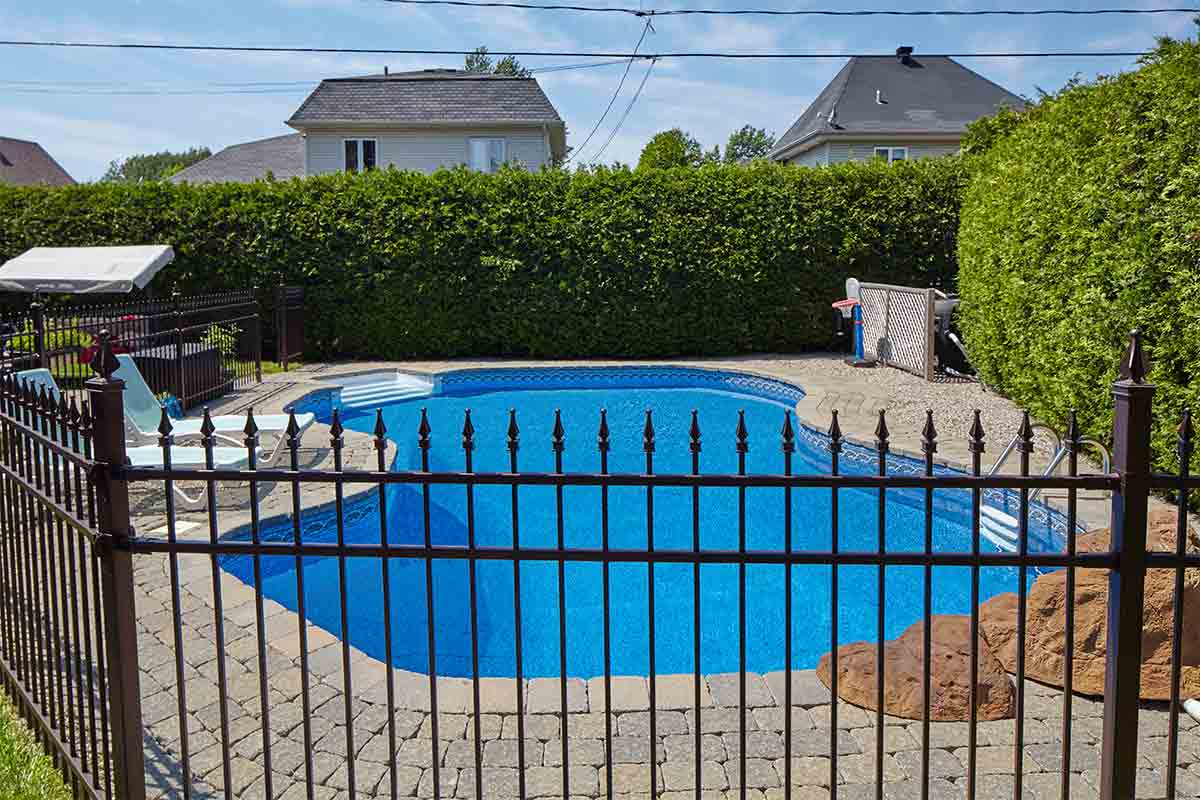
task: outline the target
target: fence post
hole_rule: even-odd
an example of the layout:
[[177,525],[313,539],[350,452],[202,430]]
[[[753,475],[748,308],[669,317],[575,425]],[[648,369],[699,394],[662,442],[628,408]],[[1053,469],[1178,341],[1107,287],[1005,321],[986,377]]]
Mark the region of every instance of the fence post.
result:
[[172,304],[174,357],[174,376],[173,384],[174,394],[178,398],[181,408],[186,408],[185,402],[184,365],[184,345],[181,294],[176,288],[171,295]]
[[95,547],[101,570],[101,601],[104,623],[115,795],[125,800],[144,800],[146,795],[142,722],[140,700],[137,632],[132,559],[128,544],[131,534],[127,481],[113,472],[113,465],[125,466],[126,456],[123,399],[124,381],[112,377],[118,365],[112,350],[109,331],[103,329],[99,335],[99,348],[90,365],[98,375],[86,382],[93,418],[94,457],[98,464],[95,480],[99,536]]
[[49,361],[46,349],[45,326],[45,309],[40,292],[34,291],[33,300],[30,307],[33,325],[33,339],[34,351],[37,356],[37,364],[39,368],[49,368]]
[[1111,499],[1110,549],[1119,556],[1118,567],[1109,571],[1105,690],[1101,776],[1101,796],[1103,800],[1126,800],[1133,797],[1137,764],[1137,739],[1142,645],[1147,511],[1151,468],[1151,411],[1155,385],[1146,382],[1140,334],[1135,329],[1120,366],[1121,379],[1113,384],[1114,408],[1114,437],[1113,466],[1121,480]]
[[287,287],[281,283],[277,288],[276,293],[277,347],[277,359],[284,372],[288,372],[287,321]]
[[260,291],[257,284],[253,284],[251,290],[253,302],[252,343],[256,382],[262,383],[262,329]]

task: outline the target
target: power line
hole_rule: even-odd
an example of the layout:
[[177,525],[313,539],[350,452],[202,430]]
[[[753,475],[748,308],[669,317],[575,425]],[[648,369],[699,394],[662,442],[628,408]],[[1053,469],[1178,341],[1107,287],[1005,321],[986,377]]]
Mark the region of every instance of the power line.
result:
[[810,9],[729,9],[673,8],[650,10],[628,7],[608,7],[559,4],[541,4],[495,0],[384,0],[396,4],[477,8],[494,8],[595,13],[616,13],[644,17],[693,15],[722,16],[754,15],[779,16],[867,17],[872,16],[917,17],[945,16],[962,17],[997,16],[1046,16],[1055,15],[1072,16],[1137,15],[1200,12],[1200,7],[1130,8],[1070,9],[1065,8],[960,10],[941,9],[915,10],[866,9],[860,10]]
[[626,120],[637,101],[657,61],[658,60],[650,60],[643,78],[621,117],[598,152],[590,159],[593,163],[598,162],[609,145],[613,140],[620,129]]
[[[293,94],[310,91],[323,78],[315,78],[310,80],[288,81],[244,81],[212,82],[196,85],[181,82],[159,81],[145,82],[111,81],[0,80],[0,91],[20,94],[138,96],[270,94]],[[626,59],[531,68],[530,73],[550,73],[569,70],[589,69],[627,63]],[[359,80],[365,83],[377,83],[378,77],[337,79],[341,82],[352,82]]]
[[[576,155],[581,154],[600,127],[619,95],[636,58],[631,56],[626,63],[625,69],[617,86],[604,111],[595,124],[580,147],[570,156],[563,163],[570,163]],[[651,21],[647,19],[634,49],[635,57],[647,34],[652,28]]]
[[[0,46],[60,48],[75,48],[209,52],[228,52],[371,55],[465,56],[474,53],[476,49],[420,49],[218,45],[48,41],[28,40],[0,40]],[[618,52],[494,50],[489,55],[524,57],[633,59],[699,58],[745,59],[787,59],[796,60],[847,59],[857,57],[894,57],[893,52],[855,53],[766,51],[758,52],[696,51],[645,53],[622,53]],[[927,53],[925,57],[979,58],[1072,58],[1135,57],[1149,55],[1152,51],[1016,51]]]

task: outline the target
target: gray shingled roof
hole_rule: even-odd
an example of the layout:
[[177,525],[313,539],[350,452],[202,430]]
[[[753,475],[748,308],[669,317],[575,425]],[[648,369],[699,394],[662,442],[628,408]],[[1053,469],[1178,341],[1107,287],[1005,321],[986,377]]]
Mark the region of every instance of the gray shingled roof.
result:
[[267,177],[269,173],[279,180],[304,176],[305,166],[304,143],[302,134],[295,133],[228,146],[213,155],[182,170],[169,178],[174,183],[249,182]]
[[0,136],[0,183],[15,185],[46,185],[59,186],[76,184],[75,180],[57,163],[41,145],[36,142]]
[[301,129],[308,124],[327,122],[382,122],[419,124],[465,122],[516,122],[561,124],[562,120],[535,79],[465,72],[458,70],[424,70],[413,72],[323,80],[289,119],[287,124]]
[[835,137],[887,132],[923,134],[962,134],[969,123],[983,116],[995,114],[1003,105],[1018,109],[1025,107],[1022,98],[945,56],[921,56],[917,54],[904,61],[896,56],[852,57],[775,145],[774,154],[814,134]]

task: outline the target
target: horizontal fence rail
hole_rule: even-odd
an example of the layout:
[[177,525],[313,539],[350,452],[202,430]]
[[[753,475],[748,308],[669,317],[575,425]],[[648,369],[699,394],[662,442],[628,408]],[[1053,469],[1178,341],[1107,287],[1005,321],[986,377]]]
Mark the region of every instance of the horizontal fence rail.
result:
[[[114,354],[102,346],[84,406],[48,398],[9,376],[0,383],[3,501],[0,505],[0,677],[78,796],[304,797],[617,797],[722,791],[747,799],[776,788],[785,800],[813,788],[837,796],[944,795],[947,758],[962,760],[957,795],[995,797],[995,751],[1005,751],[1007,792],[1023,798],[1034,754],[1053,769],[1054,797],[1087,796],[1086,771],[1102,798],[1135,797],[1145,578],[1147,569],[1172,569],[1175,588],[1165,796],[1193,796],[1179,779],[1191,758],[1178,711],[1182,668],[1184,569],[1200,565],[1200,554],[1188,552],[1186,519],[1193,434],[1189,416],[1180,424],[1178,474],[1150,471],[1150,385],[1143,380],[1136,337],[1116,397],[1114,474],[1081,474],[1078,456],[1084,442],[1072,417],[1065,436],[1065,474],[1032,475],[1033,428],[1027,415],[1017,435],[1018,474],[982,475],[986,436],[978,412],[967,438],[971,468],[961,475],[934,465],[940,437],[931,411],[921,436],[922,456],[910,474],[890,469],[891,435],[881,412],[874,442],[850,445],[833,414],[821,474],[795,474],[796,431],[790,411],[770,437],[754,437],[741,416],[725,444],[705,440],[696,413],[688,433],[689,473],[657,472],[663,447],[650,410],[640,431],[641,472],[610,471],[613,434],[602,410],[591,445],[596,472],[567,472],[564,421],[556,414],[548,442],[524,439],[514,409],[503,440],[508,472],[475,471],[479,442],[469,410],[454,433],[461,470],[432,469],[433,431],[425,414],[413,432],[388,431],[381,411],[370,434],[347,432],[338,413],[306,434],[293,411],[286,431],[266,433],[247,415],[240,466],[217,467],[225,447],[206,411],[199,448],[179,445],[164,410],[158,432],[161,467],[127,466]],[[1025,645],[1015,647],[1012,712],[1003,735],[981,719],[980,606],[982,575],[1000,566],[1016,573],[1015,642],[1026,642],[1028,580],[1049,569],[1065,571],[1066,591],[1063,688],[1030,696]],[[920,711],[901,732],[917,742],[900,781],[893,743],[899,725],[883,689],[892,663],[884,659],[895,568],[918,571]],[[933,718],[941,689],[934,685],[935,569],[956,568],[969,579],[967,720],[951,735]],[[875,594],[874,702],[865,712],[839,696],[844,639],[839,571],[868,570],[873,577],[855,590]],[[1101,705],[1073,693],[1077,570],[1107,571],[1106,691]],[[815,567],[828,585],[828,700],[797,698],[795,636],[811,623],[793,611]],[[758,575],[781,575],[780,686],[773,690],[782,717],[770,728],[747,648],[759,625]],[[716,598],[705,589],[731,577],[722,598],[736,670],[716,676],[701,665],[718,643],[702,637],[702,609]],[[1076,549],[1079,492],[1111,490],[1111,539],[1106,549]],[[1017,529],[1012,553],[982,546],[982,509],[989,490],[1015,497]],[[1179,520],[1174,550],[1146,552],[1147,503],[1151,490],[1173,491]],[[796,547],[794,501],[800,492],[829,499],[829,546]],[[949,491],[969,506],[970,550],[955,552],[936,540],[935,501]],[[595,588],[596,667],[580,679],[567,658],[580,639],[575,598]],[[841,524],[851,497],[872,498],[874,547],[845,547]],[[1062,542],[1035,541],[1033,491],[1060,492]],[[918,547],[889,547],[887,509],[897,502],[919,510]],[[637,496],[639,547],[617,546],[612,528],[618,498]],[[644,701],[629,701],[630,678],[616,668],[632,630],[642,657]],[[757,547],[749,510],[766,503],[779,509],[779,546]],[[731,509],[728,547],[703,546],[706,515]],[[748,472],[746,454],[767,439],[779,455],[775,474]],[[719,446],[737,453],[736,473],[702,473],[704,453]],[[496,678],[488,664],[498,636],[511,642],[512,677]],[[537,446],[553,453],[553,471],[521,471],[521,449]],[[396,440],[410,438],[419,469],[390,469]],[[448,543],[440,510],[452,492],[462,527]],[[263,464],[263,437],[282,437],[279,465]],[[664,595],[665,581],[686,581],[686,609]],[[1077,727],[1093,707],[1104,711],[1099,736]],[[161,525],[133,532],[135,502]],[[848,472],[844,453],[853,445],[874,454]],[[1050,703],[1057,732],[1048,731],[1030,709]],[[358,648],[364,625],[379,631],[370,657]],[[482,541],[486,501],[489,537],[504,526],[508,542]],[[482,583],[484,573],[507,576],[503,592]],[[582,546],[571,520],[584,520],[592,543]],[[689,663],[691,674],[663,674],[664,663]],[[1094,739],[1101,747],[1091,764],[1079,748]],[[316,451],[333,468],[304,466]],[[448,592],[444,569],[463,568]],[[173,461],[199,449],[201,465]],[[291,583],[282,606],[276,594],[281,580]],[[531,629],[530,607],[547,612]],[[337,590],[314,594],[308,580]],[[441,676],[447,656],[462,662]],[[544,515],[524,515],[536,501]]]

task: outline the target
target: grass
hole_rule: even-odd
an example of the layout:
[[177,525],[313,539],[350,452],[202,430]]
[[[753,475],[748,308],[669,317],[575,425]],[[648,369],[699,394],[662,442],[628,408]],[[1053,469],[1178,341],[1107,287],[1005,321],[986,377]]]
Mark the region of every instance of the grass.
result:
[[71,795],[49,756],[45,755],[29,729],[20,717],[6,695],[0,690],[0,800],[69,800]]

